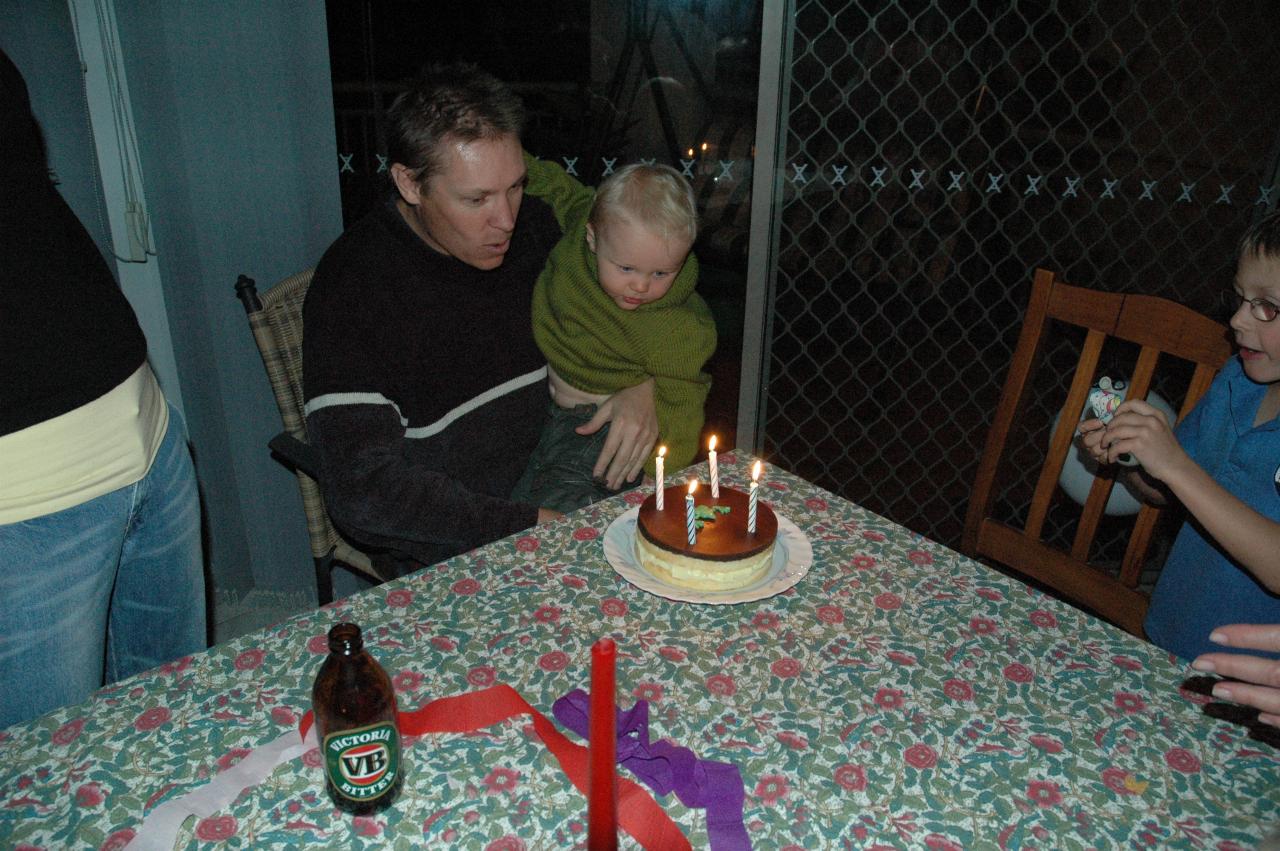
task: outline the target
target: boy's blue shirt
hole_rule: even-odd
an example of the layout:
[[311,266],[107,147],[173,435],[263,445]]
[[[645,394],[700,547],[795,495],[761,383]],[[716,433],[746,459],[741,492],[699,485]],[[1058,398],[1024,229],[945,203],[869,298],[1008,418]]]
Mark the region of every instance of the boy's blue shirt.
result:
[[[1144,626],[1148,638],[1157,645],[1187,659],[1225,649],[1208,641],[1208,634],[1216,627],[1233,623],[1280,623],[1280,597],[1268,591],[1243,568],[1236,565],[1189,516],[1178,536],[1155,587]],[[1206,393],[1175,431],[1182,448],[1217,482],[1265,517],[1280,522],[1280,492],[1275,478],[1280,462],[1280,416],[1254,428],[1252,424],[1267,386],[1253,382],[1245,375],[1239,357],[1231,357]]]

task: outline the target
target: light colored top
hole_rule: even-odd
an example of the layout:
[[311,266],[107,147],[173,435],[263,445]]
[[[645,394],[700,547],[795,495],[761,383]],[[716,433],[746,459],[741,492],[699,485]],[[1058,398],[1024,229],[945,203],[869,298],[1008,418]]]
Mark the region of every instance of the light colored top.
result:
[[62,415],[0,437],[0,525],[18,522],[68,509],[140,480],[147,473],[168,427],[168,411],[164,396],[149,365],[144,362],[131,376],[103,396]]

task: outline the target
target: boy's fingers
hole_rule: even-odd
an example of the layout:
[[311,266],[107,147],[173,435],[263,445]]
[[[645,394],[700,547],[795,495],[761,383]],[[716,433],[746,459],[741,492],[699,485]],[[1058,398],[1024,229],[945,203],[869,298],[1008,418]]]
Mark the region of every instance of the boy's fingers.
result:
[[1158,413],[1158,410],[1145,401],[1137,399],[1127,399],[1117,407],[1116,413],[1131,412],[1147,415]]

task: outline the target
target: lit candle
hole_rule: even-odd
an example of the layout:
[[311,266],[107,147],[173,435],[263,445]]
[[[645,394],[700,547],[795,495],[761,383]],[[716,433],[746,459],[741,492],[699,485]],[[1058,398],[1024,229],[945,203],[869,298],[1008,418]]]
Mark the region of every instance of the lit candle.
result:
[[695,479],[690,481],[688,491],[685,502],[686,506],[686,523],[688,544],[692,548],[696,543],[695,506],[694,493],[697,487],[698,481]]
[[665,487],[664,472],[664,458],[666,451],[666,446],[660,446],[656,460],[656,489],[655,493],[656,505],[656,509],[660,511],[664,509],[664,491]]
[[715,448],[717,440],[716,436],[712,435],[709,441],[709,451],[708,455],[711,495],[713,499],[719,498],[719,481],[717,455]]
[[748,534],[755,534],[757,523],[757,516],[758,494],[759,484],[758,480],[761,470],[761,463],[758,459],[753,466],[749,495],[748,524]]
[[588,847],[592,849],[617,849],[617,803],[615,767],[616,757],[615,670],[616,648],[613,639],[604,636],[593,645],[592,650],[588,753],[589,766],[588,785]]

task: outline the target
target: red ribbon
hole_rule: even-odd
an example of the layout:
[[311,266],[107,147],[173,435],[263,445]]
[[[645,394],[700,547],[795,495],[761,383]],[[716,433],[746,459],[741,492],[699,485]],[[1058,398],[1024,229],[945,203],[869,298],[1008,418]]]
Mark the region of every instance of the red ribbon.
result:
[[[534,728],[574,786],[585,796],[588,791],[588,757],[586,748],[571,741],[560,732],[553,723],[528,703],[510,686],[498,684],[486,689],[434,700],[413,711],[400,713],[398,726],[402,734],[416,736],[432,733],[459,733],[472,732],[521,715],[531,715]],[[618,792],[618,822],[623,829],[646,849],[692,849],[689,841],[665,812],[642,786],[624,777],[616,777]],[[313,722],[313,714],[309,709],[301,720],[300,731],[304,739]]]

